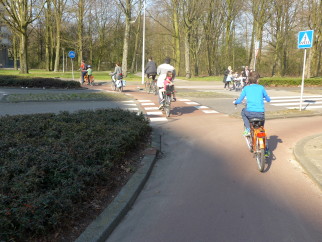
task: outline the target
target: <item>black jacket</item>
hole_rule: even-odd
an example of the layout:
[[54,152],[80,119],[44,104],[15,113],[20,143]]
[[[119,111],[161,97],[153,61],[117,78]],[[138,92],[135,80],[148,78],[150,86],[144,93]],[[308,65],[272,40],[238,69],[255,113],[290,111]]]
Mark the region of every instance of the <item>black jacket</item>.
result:
[[157,73],[157,67],[155,62],[153,61],[149,61],[146,66],[145,70],[145,74],[156,75]]

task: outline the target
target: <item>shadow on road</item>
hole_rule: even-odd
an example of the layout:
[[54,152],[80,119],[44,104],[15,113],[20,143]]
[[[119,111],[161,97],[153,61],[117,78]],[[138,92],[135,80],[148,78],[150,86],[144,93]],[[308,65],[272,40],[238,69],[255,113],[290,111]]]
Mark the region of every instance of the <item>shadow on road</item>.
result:
[[175,107],[171,110],[171,114],[174,115],[180,116],[184,114],[192,113],[198,110],[194,107],[192,106],[188,106],[186,107]]
[[276,158],[274,154],[274,150],[276,150],[278,143],[282,143],[283,142],[282,139],[278,138],[278,136],[274,135],[273,135],[269,137],[267,141],[268,141],[268,145],[270,152],[270,156],[266,159],[267,167],[265,170],[266,173],[270,168],[272,164],[273,160],[276,160]]

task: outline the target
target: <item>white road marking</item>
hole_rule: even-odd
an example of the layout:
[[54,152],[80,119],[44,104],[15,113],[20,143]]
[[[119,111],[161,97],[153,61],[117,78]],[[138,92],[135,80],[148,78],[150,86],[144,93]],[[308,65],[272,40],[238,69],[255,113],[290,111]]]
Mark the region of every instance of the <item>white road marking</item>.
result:
[[147,112],[147,115],[162,115],[162,112],[160,111],[156,111],[158,112]]
[[217,111],[213,110],[200,110],[203,112],[208,114],[211,113],[219,113]]
[[154,103],[140,103],[144,106],[148,106],[155,105]]
[[186,104],[191,105],[199,105],[199,103],[195,102],[185,102]]
[[188,101],[188,102],[192,100],[186,99],[178,99],[178,101],[180,101],[184,102]]
[[197,109],[209,109],[209,107],[205,106],[193,106]]
[[151,102],[151,100],[137,100],[142,103],[147,102]]
[[145,110],[158,110],[160,108],[156,107],[144,107]]
[[166,121],[168,121],[168,119],[164,117],[160,117],[162,118],[150,118],[150,121],[153,122]]

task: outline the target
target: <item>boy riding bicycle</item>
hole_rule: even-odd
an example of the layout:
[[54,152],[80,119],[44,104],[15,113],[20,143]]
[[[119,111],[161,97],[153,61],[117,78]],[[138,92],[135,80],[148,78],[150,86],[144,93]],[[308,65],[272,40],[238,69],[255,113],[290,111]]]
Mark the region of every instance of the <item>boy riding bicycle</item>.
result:
[[254,118],[259,118],[264,120],[265,118],[265,110],[263,98],[268,102],[271,100],[267,93],[265,89],[262,85],[257,84],[257,82],[259,78],[259,74],[255,72],[251,72],[249,75],[249,80],[248,80],[250,85],[244,87],[239,98],[232,103],[237,104],[243,103],[242,102],[245,97],[247,98],[247,104],[246,108],[243,109],[241,113],[245,128],[244,135],[245,136],[249,136],[250,134],[250,124],[249,119]]

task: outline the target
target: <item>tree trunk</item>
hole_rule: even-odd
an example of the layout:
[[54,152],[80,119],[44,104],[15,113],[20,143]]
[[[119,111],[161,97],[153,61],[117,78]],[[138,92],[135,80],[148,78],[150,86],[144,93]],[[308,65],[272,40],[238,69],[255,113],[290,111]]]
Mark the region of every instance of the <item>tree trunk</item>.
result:
[[27,29],[25,29],[25,30],[22,34],[21,32],[20,49],[20,74],[28,74],[28,59],[27,48],[28,40],[27,33]]
[[185,73],[186,78],[191,78],[190,61],[190,36],[189,31],[187,28],[186,30],[184,42],[185,46],[185,67],[186,75]]
[[84,0],[79,0],[78,7],[78,26],[77,30],[78,40],[78,60],[78,64],[80,64],[83,59],[83,46],[84,28],[84,15],[85,13]]
[[59,9],[56,8],[56,41],[56,52],[55,59],[54,72],[58,72],[59,70],[60,55],[61,39],[61,14],[59,13]]
[[175,63],[174,65],[176,70],[177,76],[181,74],[181,69],[180,71],[181,63],[181,56],[180,43],[180,39],[179,20],[178,11],[177,7],[175,7],[177,3],[177,1],[172,1],[173,6],[172,10],[173,28],[174,32],[173,34],[173,38],[175,49],[174,48],[175,59]]
[[[128,55],[130,31],[130,24],[132,7],[131,2],[130,0],[126,0],[126,8],[124,9],[125,17],[125,27],[123,45],[122,70],[123,76],[126,77],[127,75],[127,63]],[[143,76],[143,73],[142,74]]]

